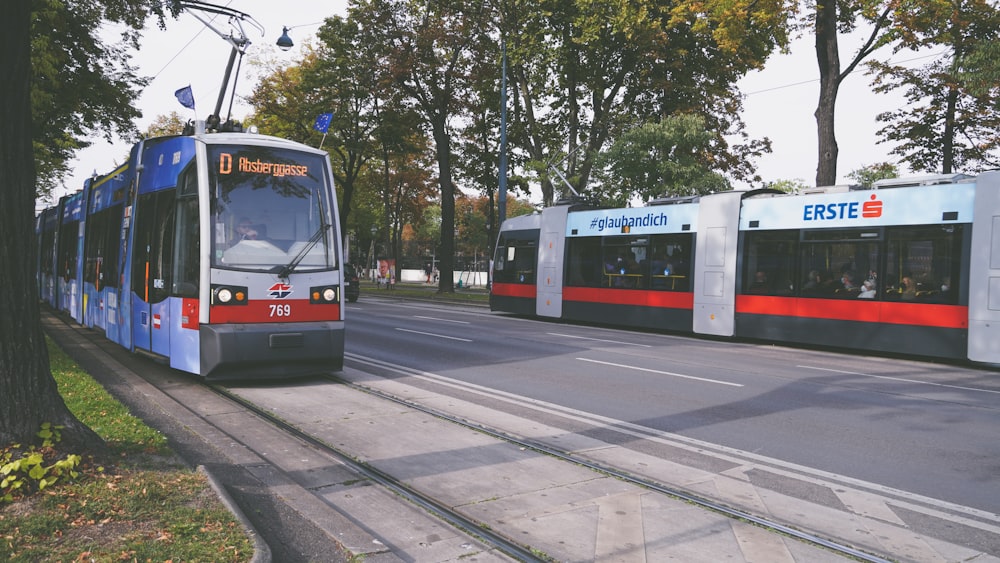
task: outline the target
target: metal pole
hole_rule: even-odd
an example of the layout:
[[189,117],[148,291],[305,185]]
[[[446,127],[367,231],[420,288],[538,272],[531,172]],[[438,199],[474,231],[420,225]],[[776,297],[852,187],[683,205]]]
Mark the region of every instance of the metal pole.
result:
[[223,104],[226,92],[230,79],[231,74],[235,61],[236,57],[239,52],[235,45],[231,48],[231,52],[224,76],[222,84],[220,88],[219,95],[213,116],[208,117],[211,124],[214,116],[215,122],[213,128],[218,128],[221,124],[221,108]]
[[499,165],[498,208],[498,225],[502,225],[506,218],[507,166],[508,168],[507,155],[507,59],[505,38],[502,33],[501,37],[502,59],[501,104],[500,144]]

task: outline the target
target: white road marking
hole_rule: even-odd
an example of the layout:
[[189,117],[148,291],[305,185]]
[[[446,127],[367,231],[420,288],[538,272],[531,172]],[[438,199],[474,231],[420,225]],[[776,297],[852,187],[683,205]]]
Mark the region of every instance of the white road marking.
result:
[[473,342],[473,340],[462,338],[432,333],[401,328],[397,328],[394,330],[405,332],[440,338],[460,341],[467,342]]
[[736,387],[744,387],[743,384],[729,382],[717,380],[659,370],[609,362],[584,358],[576,358],[577,360],[621,368],[647,372],[700,381]]
[[558,333],[548,333],[549,335],[567,338],[586,340],[600,342],[632,346],[652,348],[652,345],[641,344],[632,342],[601,339],[566,334]]
[[989,393],[1000,394],[1000,391],[987,389],[961,386],[896,377],[890,376],[885,376],[821,367],[804,365],[797,365],[798,368],[837,373],[842,374],[881,379],[932,386],[961,390]]
[[415,318],[427,320],[431,320],[443,322],[447,322],[461,324],[472,324],[468,321],[463,321],[433,317],[416,315],[413,317]]

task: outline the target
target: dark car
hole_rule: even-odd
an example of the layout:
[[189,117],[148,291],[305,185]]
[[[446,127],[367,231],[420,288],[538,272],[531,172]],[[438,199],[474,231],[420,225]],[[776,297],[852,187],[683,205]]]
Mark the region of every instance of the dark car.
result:
[[345,297],[349,302],[353,303],[358,300],[360,293],[360,282],[357,270],[352,264],[344,264],[344,287]]

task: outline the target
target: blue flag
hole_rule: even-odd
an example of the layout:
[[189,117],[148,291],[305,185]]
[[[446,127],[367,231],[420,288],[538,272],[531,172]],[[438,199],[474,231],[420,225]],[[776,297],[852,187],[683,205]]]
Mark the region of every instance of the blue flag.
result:
[[195,109],[195,103],[191,86],[189,85],[175,91],[175,96],[182,105],[190,109]]
[[333,113],[323,113],[318,116],[315,121],[314,125],[314,129],[324,134],[328,133],[327,132],[333,116]]

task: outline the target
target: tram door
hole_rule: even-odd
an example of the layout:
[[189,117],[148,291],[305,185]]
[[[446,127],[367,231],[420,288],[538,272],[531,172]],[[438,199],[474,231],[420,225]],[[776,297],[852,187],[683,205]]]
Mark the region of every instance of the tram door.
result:
[[990,172],[978,176],[977,181],[969,278],[969,321],[968,358],[973,361],[996,364],[1000,363],[1000,308],[1000,173]]
[[733,336],[735,328],[735,288],[738,230],[741,194],[737,192],[726,192],[700,198],[696,256],[695,255],[693,329],[695,333],[722,336]]
[[562,313],[563,264],[565,248],[565,237],[569,206],[554,206],[544,210],[542,220],[537,259],[538,265],[536,279],[537,298],[536,305],[536,314],[542,316],[560,318]]
[[133,226],[134,233],[133,252],[131,267],[132,324],[133,344],[135,349],[148,351],[163,356],[170,356],[170,321],[168,299],[171,279],[174,233],[175,189],[167,189],[139,195]]

